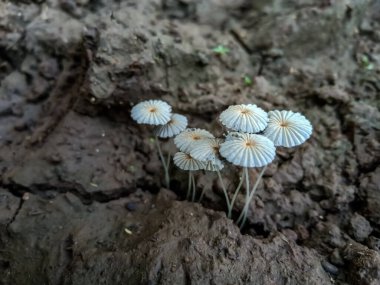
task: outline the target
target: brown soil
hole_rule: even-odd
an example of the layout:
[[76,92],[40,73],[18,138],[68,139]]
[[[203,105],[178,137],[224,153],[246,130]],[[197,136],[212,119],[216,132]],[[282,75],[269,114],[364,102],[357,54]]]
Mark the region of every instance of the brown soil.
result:
[[[316,1],[178,0],[64,0],[26,1],[0,2],[0,284],[317,284],[380,284],[380,2],[375,0]],[[254,103],[267,110],[286,109],[302,112],[313,123],[313,137],[299,148],[277,150],[277,158],[269,167],[252,203],[247,225],[242,232],[225,214],[226,207],[216,174],[197,173],[197,191],[207,190],[203,204],[184,201],[188,174],[172,168],[171,190],[163,188],[163,174],[149,127],[135,125],[129,114],[132,105],[147,98],[160,98],[170,103],[176,111],[188,116],[191,127],[203,127],[219,136],[224,131],[215,118],[231,103]],[[231,166],[222,171],[226,181],[231,186],[238,181],[239,170]],[[175,153],[173,142],[163,141],[165,153]],[[212,50],[221,44],[230,50],[224,54],[217,54]],[[234,216],[242,209],[244,194],[237,201]],[[253,180],[259,172],[253,168],[250,173]]]

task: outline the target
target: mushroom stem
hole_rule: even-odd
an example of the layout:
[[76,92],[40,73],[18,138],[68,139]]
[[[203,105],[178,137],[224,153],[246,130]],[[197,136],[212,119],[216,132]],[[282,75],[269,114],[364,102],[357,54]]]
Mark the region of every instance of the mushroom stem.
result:
[[246,184],[246,189],[245,204],[249,204],[249,195],[250,197],[249,189],[250,185],[249,180],[249,174],[248,169],[246,166],[244,169],[246,181],[245,180]]
[[170,189],[170,179],[169,172],[168,168],[169,168],[170,155],[169,153],[168,159],[168,163],[166,163],[166,161],[164,157],[160,146],[159,141],[157,136],[155,136],[155,140],[158,152],[164,169],[165,175],[165,184],[168,189]]
[[239,193],[244,180],[245,175],[245,171],[243,171],[242,176],[241,175],[240,181],[236,189],[231,201],[230,207],[228,209],[228,218],[231,218],[233,207],[238,194]]
[[261,171],[253,187],[249,196],[249,198],[246,202],[244,207],[236,223],[237,223],[238,225],[241,220],[240,229],[242,229],[243,228],[246,221],[247,215],[249,210],[249,206],[253,198],[258,186],[265,171],[267,167],[267,164]]
[[188,188],[186,198],[186,200],[189,200],[192,187],[191,186],[192,182],[191,175],[191,171],[189,171],[188,184]]
[[196,187],[194,175],[191,170],[192,187],[193,188],[192,197],[192,202],[193,202],[195,201]]
[[203,187],[200,197],[198,201],[200,203],[202,200],[207,188],[205,187]]
[[224,194],[226,201],[228,210],[229,208],[230,210],[231,205],[229,199],[228,194],[226,189],[221,175],[219,170],[217,170],[218,177],[221,183]]

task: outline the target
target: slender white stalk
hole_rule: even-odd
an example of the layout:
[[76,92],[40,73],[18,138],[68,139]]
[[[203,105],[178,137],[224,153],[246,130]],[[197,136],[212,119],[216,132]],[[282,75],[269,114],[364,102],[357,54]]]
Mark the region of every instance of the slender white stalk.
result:
[[167,188],[169,189],[170,187],[170,178],[168,169],[170,156],[169,154],[168,164],[166,164],[166,161],[163,155],[158,138],[156,135],[155,140],[156,144],[159,155],[164,169],[165,175],[165,183]]
[[249,206],[253,198],[258,186],[265,171],[267,167],[267,166],[268,165],[264,166],[259,175],[250,193],[249,198],[244,207],[237,221],[237,223],[238,225],[241,220],[240,229],[242,229],[243,228],[246,221],[247,215],[249,210]]
[[169,152],[168,155],[166,166],[168,170],[169,169],[171,158],[171,156]]
[[250,198],[249,197],[250,188],[249,177],[249,172],[247,167],[244,168],[246,183],[246,199]]
[[202,190],[200,197],[198,201],[199,202],[201,202],[205,193],[207,188],[205,186]]
[[245,174],[244,170],[240,179],[240,181],[231,200],[230,207],[228,209],[228,218],[231,218],[232,213],[234,204],[238,194],[239,193],[244,180]]
[[192,183],[193,190],[192,195],[192,202],[196,201],[195,200],[196,190],[196,185],[195,180],[193,172],[191,175]]
[[191,186],[192,182],[191,175],[191,171],[189,171],[188,180],[188,188],[187,192],[186,199],[189,200],[191,192],[192,187]]
[[230,210],[231,205],[230,207],[230,203],[227,191],[224,184],[222,177],[219,170],[217,170],[218,177],[221,183],[224,194],[226,201],[228,210],[229,208]]

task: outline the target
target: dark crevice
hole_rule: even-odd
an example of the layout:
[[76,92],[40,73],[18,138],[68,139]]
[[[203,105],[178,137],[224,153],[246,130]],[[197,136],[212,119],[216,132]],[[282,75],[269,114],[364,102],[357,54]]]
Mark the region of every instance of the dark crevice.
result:
[[257,223],[249,224],[247,220],[247,222],[243,228],[241,229],[241,233],[244,234],[250,234],[250,235],[255,237],[258,238],[260,237],[265,238],[269,237],[270,233],[271,232],[265,229],[265,225],[262,223]]
[[6,231],[9,237],[10,235],[11,237],[11,231],[10,233],[9,228],[11,225],[16,219],[21,210],[23,205],[25,201],[23,198],[20,198],[19,205],[10,221],[6,224]]
[[252,50],[245,41],[244,41],[236,30],[232,29],[230,33],[231,33],[232,36],[236,41],[242,48],[247,54],[251,55],[253,52]]
[[265,56],[261,55],[259,67],[257,74],[257,76],[261,76],[263,73],[265,64],[266,58]]
[[92,202],[106,203],[126,197],[135,192],[135,189],[129,189],[123,188],[113,189],[113,191],[108,194],[101,190],[91,193],[87,192],[83,189],[79,190],[80,186],[77,185],[77,188],[72,186],[62,185],[59,186],[47,184],[34,184],[29,187],[14,183],[10,183],[6,184],[0,184],[0,187],[6,189],[16,197],[22,198],[25,193],[31,193],[40,197],[47,200],[55,198],[59,194],[70,193],[79,198],[84,205],[88,205],[94,203]]

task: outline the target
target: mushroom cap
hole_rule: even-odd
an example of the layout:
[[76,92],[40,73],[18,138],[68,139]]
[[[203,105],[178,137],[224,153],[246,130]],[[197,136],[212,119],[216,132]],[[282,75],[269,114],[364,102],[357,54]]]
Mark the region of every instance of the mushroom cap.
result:
[[282,111],[277,110],[268,112],[269,118],[269,122],[267,127],[264,132],[264,136],[265,136],[272,140],[275,146],[292,147],[299,145],[303,143],[311,136],[312,132],[312,126],[309,120],[306,119],[302,114],[284,110]]
[[177,152],[174,156],[173,158],[174,164],[178,167],[183,170],[193,171],[203,169],[205,168],[205,163],[195,159],[188,154],[181,152]]
[[236,136],[230,136],[225,142],[221,144],[220,150],[220,154],[228,161],[236,165],[244,167],[259,167],[264,166],[272,162],[275,156],[275,147],[272,141],[262,135],[250,134],[242,133]]
[[163,125],[169,122],[171,117],[171,106],[165,102],[160,100],[147,100],[149,101],[144,101],[137,104],[132,108],[131,112],[131,116],[136,122],[140,124],[159,125]]
[[178,147],[180,151],[184,152],[189,153],[196,144],[198,142],[207,138],[214,138],[214,136],[209,132],[205,130],[201,129],[194,128],[190,128],[185,130],[174,138],[174,142],[177,147]]
[[171,118],[169,122],[164,125],[155,127],[154,131],[153,131],[155,135],[161,138],[167,138],[172,137],[179,134],[180,133],[187,127],[188,122],[186,117],[182,115],[173,113],[171,116]]
[[253,104],[243,104],[239,105],[234,105],[230,106],[220,114],[219,118],[220,122],[228,128],[236,131],[240,131],[248,133],[256,133],[261,131],[265,129],[267,125],[268,121],[268,114],[262,109]]
[[213,160],[212,160],[205,162],[205,165],[204,170],[209,171],[219,171],[223,169],[224,167],[224,165],[220,159],[215,159]]
[[205,139],[200,141],[196,143],[190,152],[190,155],[196,159],[197,159],[201,161],[208,161],[217,159],[219,152],[220,145],[223,141],[222,139],[216,138],[207,138]]

